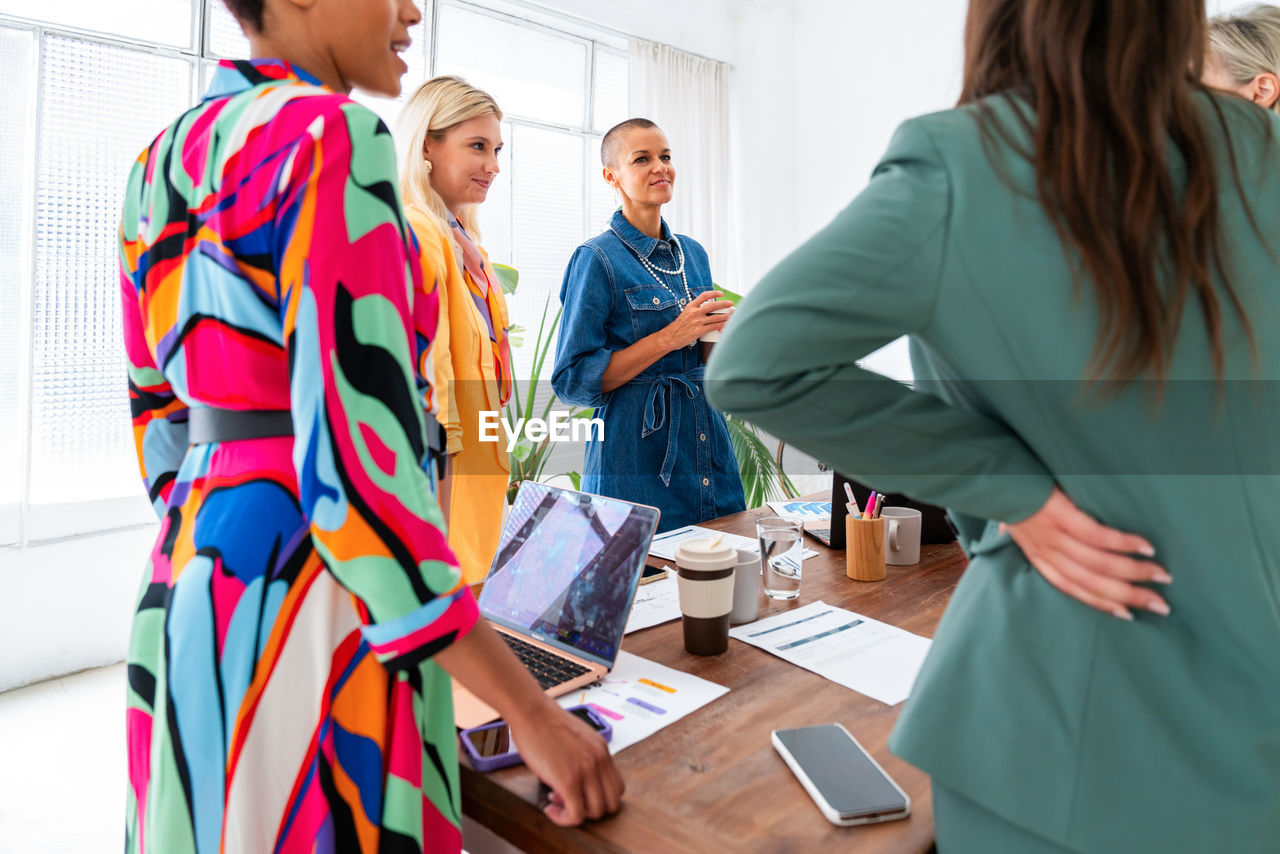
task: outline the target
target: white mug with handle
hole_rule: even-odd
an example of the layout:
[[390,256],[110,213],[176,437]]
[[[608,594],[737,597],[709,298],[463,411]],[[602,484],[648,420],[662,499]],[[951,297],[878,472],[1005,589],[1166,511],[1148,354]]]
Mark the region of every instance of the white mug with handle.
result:
[[885,506],[880,511],[885,523],[885,563],[892,565],[910,565],[919,562],[922,524],[922,511],[910,508]]

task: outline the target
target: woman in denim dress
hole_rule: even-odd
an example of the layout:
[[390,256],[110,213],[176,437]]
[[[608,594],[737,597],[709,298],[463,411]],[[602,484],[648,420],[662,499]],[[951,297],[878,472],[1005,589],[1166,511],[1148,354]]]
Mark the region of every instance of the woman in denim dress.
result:
[[557,397],[574,405],[594,407],[604,426],[604,439],[587,443],[582,490],[659,507],[662,513],[659,532],[745,510],[742,486],[724,417],[709,407],[703,389],[703,372],[712,345],[699,339],[722,328],[733,308],[713,288],[707,255],[702,246],[687,236],[673,234],[661,216],[661,206],[670,201],[676,172],[666,137],[653,121],[633,118],[608,131],[602,142],[603,177],[619,194],[622,204],[605,231],[577,248],[566,270],[560,296],[564,308],[552,380]]

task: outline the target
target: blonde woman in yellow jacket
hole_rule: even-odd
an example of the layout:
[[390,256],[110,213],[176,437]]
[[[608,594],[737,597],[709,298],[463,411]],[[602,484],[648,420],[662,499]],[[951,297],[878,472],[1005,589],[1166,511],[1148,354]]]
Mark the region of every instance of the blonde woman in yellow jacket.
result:
[[492,98],[459,78],[445,76],[426,81],[411,95],[400,117],[401,143],[400,187],[407,217],[419,241],[424,288],[438,296],[438,324],[426,300],[418,322],[420,342],[431,341],[430,348],[419,354],[418,369],[432,386],[425,404],[445,430],[446,473],[439,483],[440,502],[447,518],[449,542],[469,584],[483,580],[499,543],[510,461],[503,441],[481,441],[481,419],[498,417],[512,390],[507,308],[498,279],[477,239],[475,207],[484,201],[498,170],[502,113]]

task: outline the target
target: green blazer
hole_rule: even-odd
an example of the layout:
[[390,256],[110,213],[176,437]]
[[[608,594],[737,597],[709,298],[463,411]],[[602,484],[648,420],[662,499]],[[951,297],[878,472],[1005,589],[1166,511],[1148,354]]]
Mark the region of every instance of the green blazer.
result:
[[[1256,337],[1256,363],[1241,325],[1225,306],[1226,384],[1216,385],[1203,318],[1194,304],[1187,308],[1161,401],[1152,383],[1086,385],[1085,377],[1100,321],[1090,285],[1075,287],[1067,254],[1037,199],[1030,164],[1002,141],[985,150],[972,106],[922,117],[902,124],[867,188],[830,224],[770,272],[745,299],[711,358],[706,387],[713,406],[741,416],[882,491],[901,492],[950,508],[970,559],[889,745],[897,754],[1009,821],[1071,848],[1089,852],[1277,852],[1280,848],[1280,444],[1274,437],[1280,409],[1280,144],[1280,120],[1239,100],[1200,95],[1216,150],[1227,265]],[[1041,507],[1055,484],[1095,519],[1149,538],[1174,582],[1163,590],[1172,616],[1137,613],[1132,624],[1095,611],[1051,588],[995,523],[1023,519]],[[857,360],[904,334],[910,336],[915,389],[859,369]],[[1234,187],[1227,142],[1211,104],[1224,114],[1244,196]],[[989,107],[1011,126],[1013,106],[992,98]]]

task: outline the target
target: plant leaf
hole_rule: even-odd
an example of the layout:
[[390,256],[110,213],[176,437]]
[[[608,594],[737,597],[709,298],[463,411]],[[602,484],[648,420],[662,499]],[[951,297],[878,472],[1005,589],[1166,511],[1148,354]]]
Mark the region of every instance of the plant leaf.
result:
[[793,484],[760,438],[754,426],[733,416],[726,416],[726,422],[742,480],[747,507],[756,508],[773,498],[794,498],[798,493]]
[[516,443],[511,453],[512,458],[521,462],[531,462],[531,457],[535,451],[535,444],[526,438],[520,438]]
[[713,284],[711,289],[721,291],[724,295],[719,299],[731,302],[736,306],[742,301],[743,296],[732,291],[721,285]]
[[515,293],[517,289],[519,280],[519,272],[515,269],[507,265],[496,263],[492,263],[491,265],[499,281],[502,290],[505,295],[511,295]]

